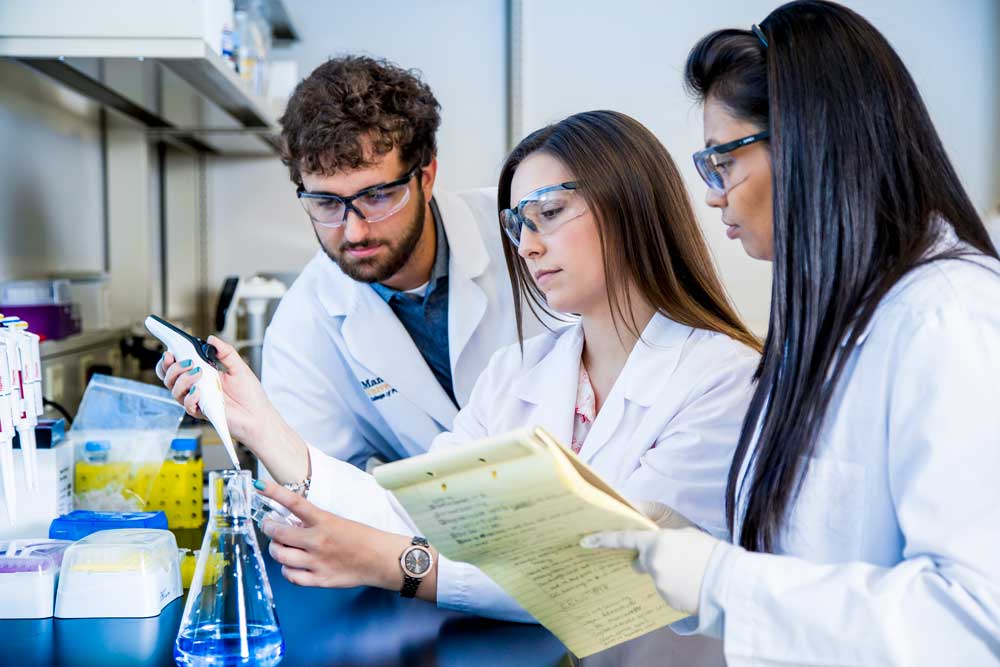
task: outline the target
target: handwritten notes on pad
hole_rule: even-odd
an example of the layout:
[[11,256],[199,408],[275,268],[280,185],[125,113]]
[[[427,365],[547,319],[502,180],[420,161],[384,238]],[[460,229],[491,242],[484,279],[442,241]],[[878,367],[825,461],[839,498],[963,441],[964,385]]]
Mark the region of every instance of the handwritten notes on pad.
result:
[[605,530],[650,530],[656,528],[585,465],[541,429],[525,430],[381,466],[373,472],[379,484],[393,492],[431,544],[448,558],[477,565],[579,657],[585,657],[683,618],[684,614],[670,608],[657,593],[650,578],[632,569],[633,551],[583,550],[578,543],[583,536]]

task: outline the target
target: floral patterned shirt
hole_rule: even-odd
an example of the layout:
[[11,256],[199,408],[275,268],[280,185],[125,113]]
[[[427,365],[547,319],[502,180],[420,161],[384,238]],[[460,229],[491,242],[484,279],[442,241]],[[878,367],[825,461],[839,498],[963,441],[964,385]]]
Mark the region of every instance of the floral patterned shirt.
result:
[[596,417],[596,397],[588,373],[581,359],[574,417],[571,448],[578,455]]

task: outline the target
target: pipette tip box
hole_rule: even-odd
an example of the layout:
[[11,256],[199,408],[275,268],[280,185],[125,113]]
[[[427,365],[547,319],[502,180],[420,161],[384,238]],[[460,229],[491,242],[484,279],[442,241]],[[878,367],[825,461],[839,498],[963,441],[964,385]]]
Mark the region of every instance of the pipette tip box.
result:
[[158,616],[165,606],[182,595],[182,586],[178,552],[174,535],[166,530],[140,529],[116,529],[96,532],[72,544],[65,552],[57,591],[54,614],[56,618],[137,618]]
[[0,597],[0,619],[32,619],[47,618],[53,615],[55,588],[64,551],[71,543],[65,540],[23,539],[4,542],[0,541],[0,589],[3,593]]

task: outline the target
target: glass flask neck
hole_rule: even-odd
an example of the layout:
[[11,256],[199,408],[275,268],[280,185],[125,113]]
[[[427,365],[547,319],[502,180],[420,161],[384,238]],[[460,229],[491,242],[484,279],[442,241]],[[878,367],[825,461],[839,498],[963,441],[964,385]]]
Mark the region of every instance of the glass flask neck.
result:
[[210,498],[209,508],[210,512],[209,521],[213,521],[220,525],[239,525],[249,521],[251,517],[252,477],[250,471],[242,470],[212,471],[209,476]]

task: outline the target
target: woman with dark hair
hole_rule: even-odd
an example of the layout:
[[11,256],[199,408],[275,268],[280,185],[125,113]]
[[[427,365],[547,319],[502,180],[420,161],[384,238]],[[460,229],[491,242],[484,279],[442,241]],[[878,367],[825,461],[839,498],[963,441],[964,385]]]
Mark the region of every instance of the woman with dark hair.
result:
[[[724,494],[726,476],[752,389],[751,377],[759,359],[758,342],[738,318],[717,277],[681,177],[667,152],[650,131],[630,117],[606,110],[578,114],[531,134],[513,150],[502,171],[497,206],[517,304],[525,293],[532,310],[562,315],[572,323],[498,351],[477,383],[467,406],[457,414],[452,432],[440,435],[430,448],[436,451],[533,424],[546,428],[628,498],[664,502],[712,534],[725,535]],[[219,351],[230,431],[253,451],[279,482],[311,477],[307,500],[269,482],[264,491],[305,521],[303,528],[265,524],[273,555],[290,581],[307,586],[344,587],[367,585],[406,591],[399,558],[418,531],[407,513],[369,475],[306,444],[271,407],[255,377],[231,346],[212,338]],[[414,592],[442,606],[498,617],[528,620],[527,615],[475,567],[438,558],[431,545],[426,552],[434,564]],[[164,359],[165,382],[192,415],[199,416],[197,389],[189,394],[195,378],[169,356]],[[719,643],[702,641],[689,644],[721,659]]]
[[699,632],[723,638],[729,665],[996,664],[1000,656],[1000,414],[997,403],[1000,360],[1000,262],[982,223],[951,166],[915,85],[899,57],[876,29],[856,13],[833,3],[813,0],[784,4],[751,30],[720,30],[702,39],[689,54],[685,81],[704,104],[706,148],[693,157],[709,189],[708,203],[720,210],[730,238],[739,238],[749,254],[774,264],[770,325],[752,399],[728,481],[726,514],[735,545],[725,544],[690,529],[593,536],[588,545],[639,549],[638,566],[650,572],[667,601],[699,615]]

